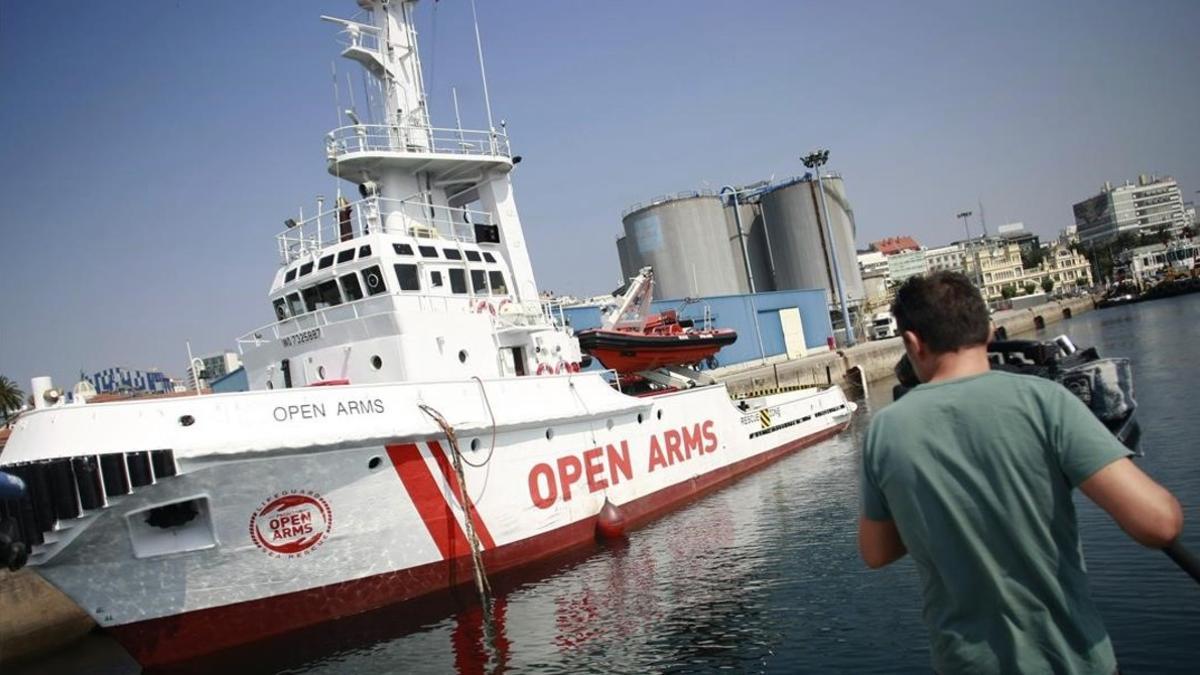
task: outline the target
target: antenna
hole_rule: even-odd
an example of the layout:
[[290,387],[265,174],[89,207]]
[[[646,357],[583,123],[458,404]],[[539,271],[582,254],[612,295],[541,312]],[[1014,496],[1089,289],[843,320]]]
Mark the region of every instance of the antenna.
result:
[[[348,94],[350,101],[350,107],[348,112],[356,112],[356,105],[350,73],[346,73]],[[356,118],[353,122],[357,125],[359,123]]]
[[457,129],[458,129],[460,142],[464,142],[459,106],[456,88],[452,86],[452,97]]
[[478,58],[481,74],[482,83],[489,128],[489,131],[494,131],[494,127],[487,82],[486,73],[477,16],[475,0],[471,0],[471,4]]
[[337,80],[336,63],[331,60],[331,71],[333,88],[335,96],[335,127],[339,127],[342,126],[342,109],[340,103],[340,94]]
[[984,214],[984,208],[981,197],[979,197],[978,200],[980,221],[981,227],[983,233],[983,237],[986,239],[988,235],[987,233],[986,222]]

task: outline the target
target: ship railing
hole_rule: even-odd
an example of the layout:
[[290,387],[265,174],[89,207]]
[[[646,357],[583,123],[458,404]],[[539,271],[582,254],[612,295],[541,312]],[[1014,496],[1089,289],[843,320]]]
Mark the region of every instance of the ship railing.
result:
[[326,140],[327,159],[337,160],[353,154],[376,152],[497,156],[511,158],[509,139],[504,131],[432,127],[424,125],[399,125],[358,124],[336,128],[328,134]]
[[489,313],[496,328],[544,325],[545,319],[535,303],[509,303],[513,308],[493,314],[486,307],[480,308],[479,303],[488,302],[493,310],[504,301],[505,296],[478,295],[456,296],[436,295],[403,291],[391,291],[387,293],[333,306],[323,307],[277,321],[254,330],[237,339],[238,351],[244,354],[245,347],[256,348],[302,332],[353,320],[392,315],[398,311],[411,310],[434,313],[448,313],[457,311],[473,313]]
[[393,233],[471,243],[475,242],[475,225],[490,226],[493,220],[490,212],[445,206],[418,199],[391,199],[379,197],[369,197],[353,202],[335,203],[334,208],[325,209],[321,204],[317,215],[304,219],[302,212],[299,221],[288,219],[287,228],[276,236],[280,256],[283,264],[288,264],[307,254],[315,253],[331,245],[374,233]]

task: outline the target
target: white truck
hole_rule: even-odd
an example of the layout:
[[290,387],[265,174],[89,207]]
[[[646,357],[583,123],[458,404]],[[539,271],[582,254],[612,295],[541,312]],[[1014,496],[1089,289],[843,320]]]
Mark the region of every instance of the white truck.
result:
[[897,336],[897,326],[895,318],[890,311],[884,311],[873,315],[869,331],[871,339],[878,340]]

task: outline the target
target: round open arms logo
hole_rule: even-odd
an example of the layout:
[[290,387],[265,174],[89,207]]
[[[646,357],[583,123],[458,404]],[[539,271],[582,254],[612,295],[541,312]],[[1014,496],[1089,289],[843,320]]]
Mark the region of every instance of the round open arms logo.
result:
[[292,558],[307,554],[315,547],[322,543],[332,528],[332,512],[327,502],[317,493],[310,491],[297,491],[288,493],[279,493],[267,499],[251,517],[249,528],[251,538],[257,546],[272,556]]

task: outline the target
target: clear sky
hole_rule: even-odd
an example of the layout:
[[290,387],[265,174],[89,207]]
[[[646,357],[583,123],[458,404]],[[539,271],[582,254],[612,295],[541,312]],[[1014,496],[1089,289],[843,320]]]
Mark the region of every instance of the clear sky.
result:
[[[1101,184],[1155,171],[1176,176],[1189,200],[1200,187],[1200,2],[850,2],[646,0],[478,0],[493,108],[508,123],[516,152],[525,158],[514,173],[517,199],[542,289],[587,294],[610,290],[620,277],[614,243],[622,207],[658,194],[803,173],[797,156],[816,146],[828,147],[857,213],[859,246],[888,235],[909,234],[932,246],[962,235],[955,213],[984,202],[989,227],[1018,220],[1048,235],[1072,222],[1071,204],[1096,192]],[[337,124],[330,71],[358,74],[353,63],[338,58],[333,26],[317,20],[318,14],[352,15],[355,3],[223,0],[36,3],[0,0],[0,372],[27,388],[30,376],[49,373],[68,387],[80,371],[122,365],[184,373],[188,338],[198,353],[233,347],[235,337],[272,320],[266,294],[277,260],[274,238],[283,220],[335,190],[323,161],[323,134]],[[419,7],[424,65],[436,122],[451,127],[450,85],[459,87],[466,126],[484,127],[467,0],[444,0]]]

